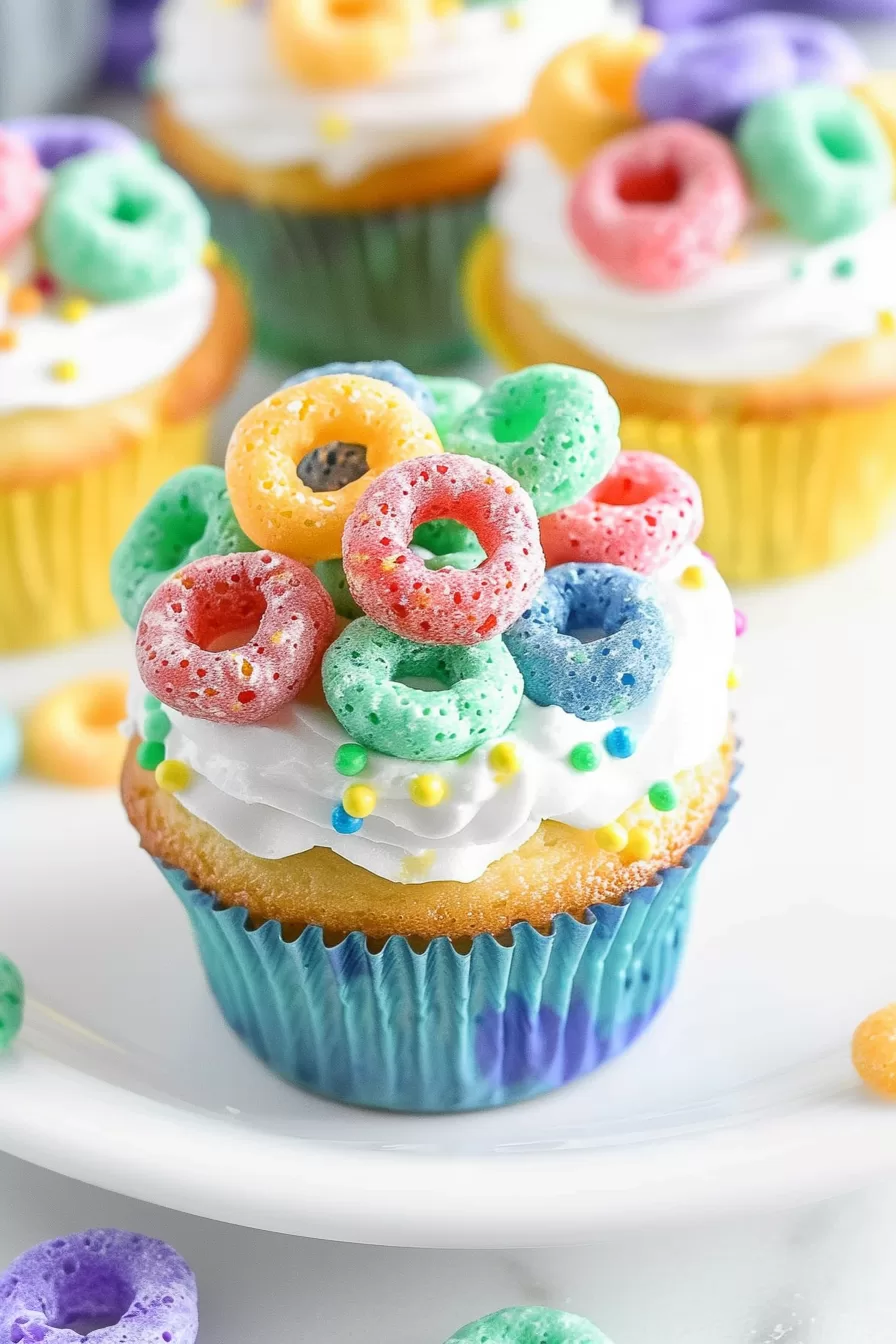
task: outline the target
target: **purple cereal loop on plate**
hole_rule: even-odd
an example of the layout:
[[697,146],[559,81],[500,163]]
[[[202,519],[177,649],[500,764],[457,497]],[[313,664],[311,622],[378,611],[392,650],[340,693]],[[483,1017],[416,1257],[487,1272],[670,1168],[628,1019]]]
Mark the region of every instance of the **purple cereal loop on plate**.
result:
[[[709,24],[756,12],[767,12],[769,6],[750,0],[642,0],[642,23],[665,32],[672,32],[697,24]],[[782,9],[791,14],[806,13],[836,20],[867,19],[884,18],[896,16],[896,0],[801,0],[786,0]]]
[[19,1255],[0,1278],[0,1342],[11,1344],[77,1344],[89,1337],[89,1344],[194,1344],[198,1329],[197,1289],[194,1275],[182,1257],[162,1241],[116,1229],[97,1229],[45,1242]]
[[132,151],[140,148],[141,142],[131,131],[115,122],[101,117],[91,116],[48,115],[18,118],[3,122],[2,127],[24,139],[31,145],[44,168],[49,171],[71,158],[95,151]]

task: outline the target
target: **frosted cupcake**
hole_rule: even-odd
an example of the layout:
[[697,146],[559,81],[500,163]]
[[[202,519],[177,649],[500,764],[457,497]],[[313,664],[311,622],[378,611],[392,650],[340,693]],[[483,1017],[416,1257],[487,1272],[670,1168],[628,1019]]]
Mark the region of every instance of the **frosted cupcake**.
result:
[[[728,816],[733,760],[728,701],[736,618],[723,579],[692,542],[701,524],[699,491],[683,472],[656,454],[617,454],[618,415],[599,378],[552,365],[503,379],[451,422],[444,451],[421,404],[426,400],[357,373],[328,374],[280,391],[245,416],[230,440],[225,474],[210,467],[173,479],[135,523],[117,554],[112,576],[123,614],[133,625],[140,679],[130,702],[134,736],[121,787],[129,818],[188,912],[211,987],[229,1024],[264,1062],[296,1084],[344,1101],[393,1109],[453,1112],[528,1098],[592,1070],[637,1038],[669,995],[682,954],[698,869]],[[368,473],[344,483],[307,475],[330,469],[318,451],[335,440],[365,447]],[[341,564],[358,617],[342,621],[311,565]]]
[[494,182],[507,147],[515,137],[535,72],[554,49],[600,22],[603,0],[526,0],[469,4],[415,0],[367,0],[345,9],[334,2],[319,8],[289,0],[223,5],[217,0],[167,0],[160,13],[154,131],[166,157],[200,189],[212,212],[215,235],[238,261],[254,294],[258,340],[266,352],[296,363],[375,358],[385,349],[406,362],[433,366],[466,354],[470,342],[456,290],[459,259],[483,217],[485,192]]
[[204,458],[210,411],[227,389],[242,360],[249,334],[241,292],[208,247],[208,215],[191,190],[170,170],[149,158],[126,130],[95,118],[21,119],[0,129],[2,296],[0,300],[0,564],[4,577],[0,599],[0,651],[63,641],[114,622],[116,610],[107,586],[109,558],[133,514],[172,471]]
[[[706,508],[705,543],[729,578],[745,581],[804,572],[846,556],[875,535],[896,503],[896,216],[893,209],[892,125],[881,90],[848,37],[830,23],[793,15],[758,15],[667,36],[639,35],[610,68],[616,83],[595,97],[607,59],[601,39],[571,48],[546,68],[532,96],[530,137],[514,151],[468,273],[470,306],[483,339],[510,367],[553,358],[592,369],[605,378],[623,413],[623,446],[667,452],[699,480]],[[581,78],[587,70],[598,71],[588,95]]]

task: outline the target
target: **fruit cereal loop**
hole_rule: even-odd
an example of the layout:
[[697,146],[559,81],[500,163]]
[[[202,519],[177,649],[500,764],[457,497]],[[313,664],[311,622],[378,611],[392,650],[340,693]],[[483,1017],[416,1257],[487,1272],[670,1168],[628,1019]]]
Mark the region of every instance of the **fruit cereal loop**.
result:
[[[232,505],[243,531],[258,545],[309,564],[341,556],[344,525],[372,479],[399,462],[440,452],[440,444],[431,422],[402,391],[386,383],[356,374],[325,376],[289,389],[282,389],[251,410],[237,425],[227,451],[225,470]],[[313,450],[334,441],[365,446],[369,472],[338,490],[315,492],[297,477],[296,466]]]
[[0,252],[6,253],[28,229],[40,212],[44,191],[45,176],[32,146],[22,137],[0,127]]
[[675,289],[692,282],[721,262],[748,220],[749,200],[741,169],[728,143],[719,135],[694,122],[670,121],[652,124],[619,138],[596,154],[574,184],[569,204],[569,223],[578,242],[608,275],[620,283],[647,289]]
[[342,6],[335,0],[271,0],[268,22],[275,55],[285,71],[302,85],[312,88],[349,87],[386,80],[397,64],[410,50],[414,9],[413,0],[357,0],[349,6]]
[[209,557],[197,560],[163,583],[146,603],[136,634],[137,669],[147,689],[167,706],[189,716],[218,722],[253,723],[268,717],[300,691],[316,669],[335,629],[333,602],[314,573],[297,562],[266,552]]
[[622,451],[607,475],[580,502],[540,520],[541,538],[548,568],[570,561],[610,563],[643,573],[653,573],[667,563],[684,547],[697,539],[703,524],[702,498],[696,482],[683,470],[664,456],[648,452]]
[[[533,504],[516,482],[499,468],[476,459],[449,454],[403,463],[389,470],[367,490],[346,527],[343,539],[343,562],[350,592],[364,612],[380,625],[409,640],[427,644],[473,645],[502,634],[529,604],[543,574],[544,565]],[[462,523],[474,532],[487,555],[477,570],[463,571],[450,567],[431,572],[409,546],[417,525],[444,517]]]

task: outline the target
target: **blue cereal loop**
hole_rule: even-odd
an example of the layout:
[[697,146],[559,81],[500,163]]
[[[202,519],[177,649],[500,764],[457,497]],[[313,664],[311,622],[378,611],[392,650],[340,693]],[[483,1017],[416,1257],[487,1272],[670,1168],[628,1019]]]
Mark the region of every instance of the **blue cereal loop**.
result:
[[405,393],[424,414],[433,419],[436,412],[436,402],[432,393],[416,375],[397,361],[387,360],[344,362],[336,361],[320,366],[303,370],[291,376],[280,385],[281,390],[307,382],[320,377],[339,374],[353,374],[371,378],[388,383]]
[[[630,710],[644,701],[660,684],[671,664],[673,636],[656,597],[656,589],[651,579],[614,565],[568,563],[549,570],[530,609],[505,633],[504,640],[523,676],[526,695],[540,706],[558,706],[586,722],[600,721]],[[601,633],[593,642],[581,643],[572,632],[598,629]]]

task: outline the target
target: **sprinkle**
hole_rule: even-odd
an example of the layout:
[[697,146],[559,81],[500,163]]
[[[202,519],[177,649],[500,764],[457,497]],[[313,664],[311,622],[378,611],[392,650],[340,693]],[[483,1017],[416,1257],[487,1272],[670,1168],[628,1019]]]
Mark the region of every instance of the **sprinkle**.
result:
[[521,29],[524,25],[525,20],[522,11],[515,8],[508,8],[504,11],[503,18],[504,27],[508,30],[513,31]]
[[738,689],[741,683],[740,673],[736,667],[732,667],[729,671],[726,684],[728,689],[732,691]]
[[33,285],[25,285],[14,288],[9,299],[9,309],[12,314],[23,316],[39,313],[43,306],[43,296],[38,288]]
[[56,292],[58,288],[57,282],[49,272],[45,271],[41,271],[34,277],[34,286],[45,298],[53,296]]
[[221,265],[222,259],[222,254],[220,246],[214,240],[209,240],[205,245],[201,254],[201,262],[206,268],[213,269]]
[[189,767],[185,762],[175,759],[162,761],[156,768],[155,776],[158,787],[166,792],[172,793],[181,791],[187,788],[192,778],[192,773]]
[[166,712],[160,708],[148,713],[145,719],[143,737],[148,742],[164,742],[171,729],[171,722]]
[[56,380],[62,382],[70,382],[76,380],[79,374],[79,368],[76,362],[72,360],[62,360],[55,363],[51,368],[51,376]]
[[71,296],[63,301],[60,308],[60,314],[63,320],[70,323],[77,323],[83,321],[93,308],[89,300],[81,296]]
[[425,878],[431,870],[435,862],[436,856],[436,850],[430,849],[417,854],[405,857],[401,862],[398,880],[402,882],[410,882]]
[[790,271],[791,278],[795,280],[800,279],[805,275],[805,266],[803,262],[799,261],[795,261],[791,264]]
[[331,823],[334,830],[340,834],[355,834],[362,828],[363,824],[362,818],[349,815],[341,804],[337,804],[334,808],[331,815]]
[[626,759],[633,755],[636,747],[629,728],[622,726],[617,726],[608,732],[604,738],[604,747],[610,756],[620,759]]
[[877,332],[881,335],[893,335],[896,331],[896,318],[891,310],[880,310],[877,315]]
[[347,743],[340,746],[337,750],[334,757],[334,765],[337,772],[344,776],[354,776],[360,774],[367,768],[369,759],[367,749],[360,744],[352,743]]
[[677,807],[678,803],[677,791],[672,783],[668,781],[659,781],[652,785],[648,792],[648,799],[652,807],[658,812],[671,812]]
[[852,1059],[854,1067],[865,1084],[880,1095],[890,1099],[896,1098],[896,1002],[877,1011],[865,1019],[855,1031],[852,1042]]
[[373,812],[377,802],[377,793],[370,785],[356,784],[346,789],[342,799],[342,807],[349,816],[357,819],[367,817]]
[[600,848],[611,853],[619,853],[624,849],[628,840],[628,833],[617,821],[596,829],[594,838]]
[[416,805],[423,807],[430,807],[437,806],[445,800],[448,792],[447,784],[443,777],[435,773],[428,773],[412,777],[408,787],[409,796]]
[[569,763],[574,770],[585,772],[591,772],[598,768],[600,761],[600,754],[595,745],[589,742],[583,742],[575,745],[569,753]]
[[856,264],[853,258],[847,257],[841,257],[835,263],[832,269],[833,275],[838,278],[848,278],[852,276],[856,269]]
[[136,752],[136,763],[142,770],[153,771],[165,760],[165,747],[161,741],[143,741],[138,746]]
[[518,752],[514,744],[509,742],[499,742],[493,746],[489,752],[488,761],[491,768],[498,774],[508,778],[519,772],[520,768],[520,761]]
[[462,0],[430,0],[430,10],[434,17],[441,19],[449,18],[462,10],[464,7]]
[[683,570],[679,578],[679,582],[682,587],[696,590],[704,587],[705,583],[705,575],[702,566],[698,565],[690,565]]
[[342,142],[348,139],[351,133],[351,126],[348,120],[340,114],[335,112],[324,112],[319,119],[317,128],[320,139],[329,144],[334,144]]
[[11,328],[0,330],[0,350],[7,351],[15,349],[19,343],[19,337],[17,332]]
[[642,826],[635,826],[628,833],[628,843],[625,849],[624,857],[627,862],[635,862],[647,860],[651,857],[654,851],[654,840],[649,830]]
[[745,613],[736,608],[734,613],[735,627],[735,637],[739,638],[746,634],[748,626],[748,622]]

